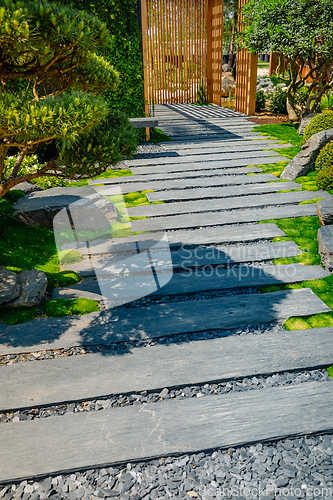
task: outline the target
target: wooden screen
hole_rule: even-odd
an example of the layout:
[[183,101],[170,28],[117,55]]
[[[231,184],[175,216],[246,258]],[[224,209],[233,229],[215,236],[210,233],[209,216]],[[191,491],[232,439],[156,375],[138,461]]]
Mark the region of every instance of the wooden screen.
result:
[[187,103],[196,102],[199,85],[203,84],[207,96],[206,63],[207,44],[206,21],[207,11],[206,0],[141,0],[143,47],[145,71],[145,83],[146,93],[149,104],[158,103]]
[[[257,76],[258,56],[251,53],[243,49],[237,51],[236,76],[236,85],[235,108],[236,111],[244,113],[248,115],[255,115],[256,84]],[[242,21],[241,10],[246,1],[247,0],[239,0],[239,30],[242,30]]]

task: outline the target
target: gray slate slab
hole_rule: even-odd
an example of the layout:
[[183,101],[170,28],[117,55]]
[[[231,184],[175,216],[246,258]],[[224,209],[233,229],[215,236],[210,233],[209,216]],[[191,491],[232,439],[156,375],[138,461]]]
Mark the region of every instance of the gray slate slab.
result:
[[[200,186],[215,186],[247,184],[253,184],[257,183],[277,180],[276,176],[269,174],[248,175],[244,174],[242,175],[238,175],[230,176],[226,175],[222,176],[212,176],[205,178],[184,178],[159,181],[147,181],[125,183],[118,184],[123,194],[138,191],[150,190],[177,189],[181,189]],[[101,187],[95,184],[94,189],[102,194],[103,194],[103,189],[108,189],[103,186]]]
[[165,229],[174,229],[231,224],[238,223],[242,223],[288,217],[317,216],[315,203],[307,205],[298,205],[261,208],[255,208],[251,210],[234,210],[222,212],[212,212],[198,213],[186,215],[179,215],[160,217],[149,219],[136,220],[132,222],[132,231],[149,231]]
[[79,317],[49,318],[42,318],[26,323],[12,326],[0,324],[0,354],[39,351],[45,349],[67,348],[71,346],[82,345],[108,344],[121,341],[147,339],[180,333],[186,333],[216,329],[226,329],[251,324],[261,324],[284,320],[293,316],[303,316],[332,311],[309,289],[299,289],[260,294],[248,294],[211,299],[159,304],[137,308],[112,309],[104,312],[94,313]]
[[[151,175],[155,173],[162,174],[162,173],[173,172],[202,171],[216,169],[229,169],[237,167],[243,167],[266,164],[273,164],[282,161],[288,160],[287,158],[278,156],[273,157],[244,159],[240,159],[223,161],[195,162],[182,164],[170,165],[150,166],[146,167],[143,166],[130,168],[131,172],[136,175]],[[90,181],[90,184],[99,182],[95,181]]]
[[209,169],[181,172],[165,172],[142,175],[141,176],[140,171],[138,175],[130,175],[121,177],[100,179],[90,181],[90,185],[99,184],[115,185],[133,182],[146,182],[154,180],[180,179],[193,177],[193,178],[224,175],[237,175],[251,173],[258,173],[263,171],[257,167],[250,166],[248,167],[241,167],[222,169]]
[[234,151],[225,153],[220,151],[220,152],[213,154],[201,154],[183,156],[146,159],[128,160],[127,159],[126,164],[131,167],[136,166],[160,165],[167,164],[197,162],[216,161],[220,160],[224,161],[228,160],[244,158],[259,157],[279,156],[279,153],[272,151],[258,151],[247,151],[239,153]]
[[235,142],[238,141],[249,141],[253,139],[260,138],[262,137],[259,132],[250,131],[246,134],[238,135],[231,133],[229,135],[218,135],[214,136],[214,134],[207,136],[203,139],[202,136],[196,136],[188,140],[187,138],[176,140],[173,137],[171,141],[163,141],[159,143],[162,146],[169,145],[167,146],[182,144],[201,143],[204,139],[205,143],[208,143],[216,141],[220,142],[229,141]]
[[62,416],[8,424],[0,426],[0,437],[2,445],[0,480],[18,480],[27,477],[56,473],[77,469],[93,468],[106,464],[146,459],[180,453],[187,453],[216,448],[227,448],[259,441],[275,440],[290,436],[300,436],[317,432],[328,433],[333,429],[333,382],[312,382],[290,387],[279,387],[258,391],[252,391],[184,400],[164,401],[159,403],[108,409],[103,411],[72,414]]
[[332,272],[333,270],[333,225],[328,225],[318,229],[318,238],[317,236],[319,247],[319,252],[321,257],[322,263],[327,271]]
[[[182,271],[173,274],[170,280],[163,286],[149,296],[166,296],[201,292],[212,290],[219,290],[254,287],[266,285],[301,282],[307,280],[324,278],[330,275],[320,266],[305,266],[300,264],[274,265],[258,267],[244,266],[237,269],[233,268],[224,269],[207,267],[202,270],[196,270],[188,269],[186,261],[183,262]],[[120,277],[110,274],[106,278],[113,294],[104,298],[114,300],[135,299],[137,295],[137,289],[149,283],[151,279],[151,274],[144,275],[140,272],[139,276],[134,273]],[[85,298],[102,301],[103,297],[97,280],[88,280],[69,287],[56,288],[53,292],[52,299],[68,299]],[[156,275],[159,280],[166,273],[157,271]],[[130,283],[133,296],[129,295]]]
[[177,152],[200,147],[200,148],[204,149],[212,147],[213,148],[217,147],[222,148],[234,147],[257,146],[262,146],[261,150],[271,145],[275,147],[274,145],[279,144],[280,141],[272,139],[263,139],[259,138],[259,140],[241,139],[237,139],[229,141],[224,140],[216,141],[212,140],[208,141],[204,140],[200,142],[197,141],[193,143],[189,142],[179,143],[169,142],[163,143],[163,149],[167,151],[177,151]]
[[259,336],[230,337],[172,345],[157,345],[146,348],[132,348],[120,355],[117,351],[51,359],[42,362],[16,364],[0,367],[0,378],[2,389],[0,396],[0,412],[29,407],[33,404],[39,406],[100,397],[113,394],[125,394],[129,392],[140,392],[144,390],[158,391],[166,387],[173,387],[200,384],[213,381],[224,381],[240,377],[250,377],[292,370],[310,369],[333,364],[333,328],[320,328],[288,332],[270,333]]
[[229,210],[239,208],[271,205],[290,204],[312,199],[320,197],[321,192],[313,192],[302,191],[298,192],[280,193],[245,196],[241,197],[215,198],[208,201],[204,200],[185,202],[179,202],[156,205],[150,205],[134,207],[128,209],[128,215],[135,217],[148,216],[152,217],[166,215],[173,215],[185,213],[202,212],[217,210]]
[[278,144],[272,145],[268,144],[264,146],[260,144],[256,145],[257,144],[246,146],[239,144],[232,146],[224,146],[212,147],[207,150],[201,147],[197,148],[185,149],[178,149],[176,154],[182,156],[193,155],[201,155],[207,151],[207,154],[212,154],[221,153],[225,154],[230,152],[242,152],[259,151],[268,150],[279,149],[293,146],[290,144]]
[[270,182],[265,184],[261,183],[248,185],[239,185],[226,187],[194,188],[190,190],[189,189],[185,189],[162,191],[157,191],[153,193],[147,193],[148,201],[160,201],[183,200],[209,198],[233,197],[244,195],[253,195],[261,193],[272,193],[284,190],[289,190],[298,189],[302,187],[301,185],[293,182]]
[[[298,247],[294,242],[290,241],[277,242],[264,244],[229,246],[216,246],[207,248],[203,247],[197,247],[193,249],[182,249],[176,250],[171,253],[173,267],[178,268],[184,265],[187,267],[194,267],[230,263],[253,262],[269,260],[276,258],[296,256],[299,252]],[[94,268],[89,268],[90,260],[87,256],[84,261],[66,266],[61,266],[61,270],[72,270],[83,276],[95,276]],[[112,262],[124,258],[122,253],[116,252],[105,257],[112,265]],[[132,252],[125,257],[136,254],[136,249]],[[101,254],[90,249],[92,256],[94,253]]]

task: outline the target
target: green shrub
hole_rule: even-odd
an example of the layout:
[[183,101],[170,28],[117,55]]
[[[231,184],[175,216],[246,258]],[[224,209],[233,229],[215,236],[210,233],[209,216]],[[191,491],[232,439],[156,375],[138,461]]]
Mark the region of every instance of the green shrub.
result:
[[332,190],[333,188],[333,163],[332,161],[331,165],[319,171],[317,178],[317,186],[322,189],[328,190]]
[[266,98],[265,94],[263,90],[259,90],[256,94],[255,109],[256,112],[260,112],[264,110],[266,106]]
[[287,114],[287,92],[280,87],[277,87],[275,91],[270,97],[269,111],[276,113]]
[[307,99],[308,86],[307,88],[307,86],[303,86],[305,87],[301,87],[295,94],[294,99],[295,104],[300,105],[298,106],[304,107],[306,103]]
[[323,111],[325,109],[333,110],[333,94],[331,90],[329,90],[325,96],[323,98],[320,105],[320,109]]
[[322,131],[327,130],[333,128],[333,110],[324,110],[323,112],[313,117],[309,123],[305,128],[303,138],[303,142],[305,142],[313,135]]
[[206,95],[206,93],[205,88],[203,80],[199,85],[197,99],[197,104],[202,106],[203,105],[208,105],[208,101]]
[[65,250],[59,253],[59,260],[61,265],[67,265],[77,263],[82,261],[83,260],[83,256],[81,253],[74,250]]
[[321,150],[318,155],[315,162],[315,169],[319,171],[332,165],[333,161],[333,141],[327,143]]

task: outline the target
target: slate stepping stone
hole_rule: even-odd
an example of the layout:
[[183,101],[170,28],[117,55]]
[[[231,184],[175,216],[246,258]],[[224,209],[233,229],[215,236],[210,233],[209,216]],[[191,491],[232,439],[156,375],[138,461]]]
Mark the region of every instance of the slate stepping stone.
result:
[[260,294],[249,294],[210,299],[158,304],[144,307],[113,309],[104,312],[94,313],[79,317],[51,318],[41,318],[22,325],[0,325],[0,355],[6,354],[37,351],[47,349],[67,348],[71,346],[105,344],[130,340],[148,339],[181,333],[199,332],[214,329],[228,329],[245,325],[270,323],[284,320],[293,316],[305,316],[332,311],[309,289],[299,289]]
[[259,208],[255,208],[251,210],[233,210],[221,212],[209,212],[183,215],[179,215],[160,217],[156,217],[149,219],[136,220],[132,222],[132,231],[151,231],[165,229],[172,229],[189,228],[193,227],[223,225],[259,221],[267,219],[271,219],[293,217],[316,216],[316,211],[315,204],[300,205]]
[[[172,262],[173,268],[178,268],[183,266],[192,267],[241,262],[253,262],[269,260],[277,258],[295,256],[299,253],[297,245],[291,241],[276,242],[265,244],[258,244],[251,246],[215,246],[206,248],[201,246],[191,249],[181,249],[171,252]],[[87,254],[82,262],[60,267],[64,270],[72,270],[83,276],[94,276],[95,272],[91,264],[90,259]],[[112,263],[136,254],[138,250],[134,249],[132,252],[129,251],[125,253],[113,251],[112,257],[109,252],[105,257],[105,262]],[[90,255],[94,256],[94,251],[90,249]],[[98,249],[95,253],[100,256]]]
[[[287,158],[279,156],[265,157],[264,159],[261,157],[230,160],[223,161],[225,160],[202,162],[195,162],[164,165],[160,165],[156,166],[152,165],[145,167],[146,166],[131,167],[130,169],[133,174],[138,175],[151,175],[155,173],[161,174],[163,173],[197,171],[202,171],[216,169],[216,170],[229,169],[237,167],[242,167],[265,164],[273,164],[282,161],[286,161]],[[97,180],[89,181],[91,185],[93,183],[98,184]],[[108,179],[99,179],[102,181],[106,181]]]
[[173,164],[194,162],[219,161],[217,160],[223,161],[236,159],[256,157],[260,157],[264,158],[272,156],[279,156],[279,153],[272,151],[250,151],[248,152],[225,152],[227,153],[221,152],[214,154],[190,155],[182,157],[167,157],[154,159],[127,160],[126,163],[129,166],[137,166],[144,165],[142,166],[154,165]]
[[333,428],[333,383],[329,382],[311,382],[294,386],[274,387],[259,391],[248,391],[226,395],[163,401],[159,403],[108,409],[102,411],[67,414],[57,418],[47,418],[8,424],[0,426],[0,439],[3,446],[2,457],[3,465],[0,475],[0,481],[17,481],[28,477],[78,469],[94,468],[103,465],[200,451],[204,449],[227,448],[263,441],[277,440],[290,436],[301,436],[313,433],[325,434]]
[[[253,287],[276,284],[301,282],[306,280],[323,278],[329,275],[321,266],[305,266],[298,264],[256,267],[244,266],[237,269],[228,267],[227,269],[213,268],[208,264],[204,269],[194,271],[188,268],[185,261],[181,272],[175,273],[164,271],[156,271],[157,281],[164,280],[164,284],[148,296],[166,296],[216,290]],[[105,282],[101,279],[84,281],[70,287],[57,288],[53,291],[52,299],[75,299],[81,297],[99,301],[103,300],[103,293],[107,293],[104,298],[112,301],[133,300],[137,299],[137,290],[148,288],[151,281],[151,271],[146,274],[140,269],[138,273],[116,275],[111,273],[105,277]]]
[[217,147],[222,148],[232,147],[259,146],[263,149],[265,149],[270,146],[275,148],[279,141],[271,139],[262,139],[258,136],[260,140],[251,140],[237,139],[229,141],[222,140],[218,141],[211,140],[209,141],[204,140],[200,142],[196,142],[192,143],[188,142],[174,144],[173,142],[169,143],[163,143],[163,149],[167,151],[185,151],[193,148],[197,148],[200,146],[201,150],[208,148],[213,148]]
[[306,200],[310,200],[316,197],[320,196],[321,192],[309,192],[304,191],[300,192],[281,193],[273,194],[249,195],[244,197],[215,198],[208,201],[206,200],[172,203],[160,205],[152,205],[140,206],[128,209],[128,215],[135,217],[154,217],[159,216],[184,214],[198,212],[204,212],[216,210],[230,210],[239,208],[262,207],[269,205],[278,205],[298,203]]
[[[200,187],[211,186],[239,185],[254,184],[264,182],[277,180],[276,176],[269,174],[259,174],[255,175],[238,175],[230,176],[226,175],[195,178],[187,178],[157,181],[147,181],[125,183],[118,184],[123,194],[139,191],[148,190],[160,190],[181,189],[202,186]],[[107,194],[106,187],[95,185],[94,190],[102,194]]]
[[162,191],[156,191],[152,193],[147,193],[148,201],[162,201],[185,200],[191,200],[207,198],[224,198],[245,195],[253,195],[261,193],[272,193],[283,190],[292,190],[301,188],[301,185],[293,182],[279,183],[281,182],[270,182],[266,184],[261,183],[248,185],[240,185],[225,187],[194,188],[190,190],[185,189]]
[[266,333],[259,336],[233,336],[208,340],[166,345],[161,344],[145,348],[132,348],[120,355],[115,351],[91,354],[83,356],[64,357],[48,360],[38,363],[28,363],[14,364],[0,367],[0,378],[3,389],[0,394],[0,411],[31,407],[31,400],[37,406],[101,397],[110,394],[138,393],[145,390],[158,391],[160,388],[197,385],[216,380],[225,381],[237,378],[271,374],[285,371],[308,370],[333,363],[333,345],[332,341],[333,327],[306,330]]
[[319,228],[318,232],[319,254],[320,252],[322,262],[325,268],[329,272],[333,272],[333,225],[328,225],[323,227]]

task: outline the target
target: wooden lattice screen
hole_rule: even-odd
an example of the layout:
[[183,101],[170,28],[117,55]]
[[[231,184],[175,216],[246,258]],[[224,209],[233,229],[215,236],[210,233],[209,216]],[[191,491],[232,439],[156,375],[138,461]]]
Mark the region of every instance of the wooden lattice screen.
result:
[[145,70],[145,99],[149,104],[158,103],[196,103],[199,86],[202,84],[210,101],[220,104],[222,45],[223,0],[141,0],[143,47],[143,59]]
[[[255,55],[243,49],[237,51],[236,80],[235,110],[249,115],[255,115],[255,110],[256,86],[258,61],[258,55]],[[247,0],[239,0],[239,31],[242,27],[242,21],[241,10],[246,1]]]

